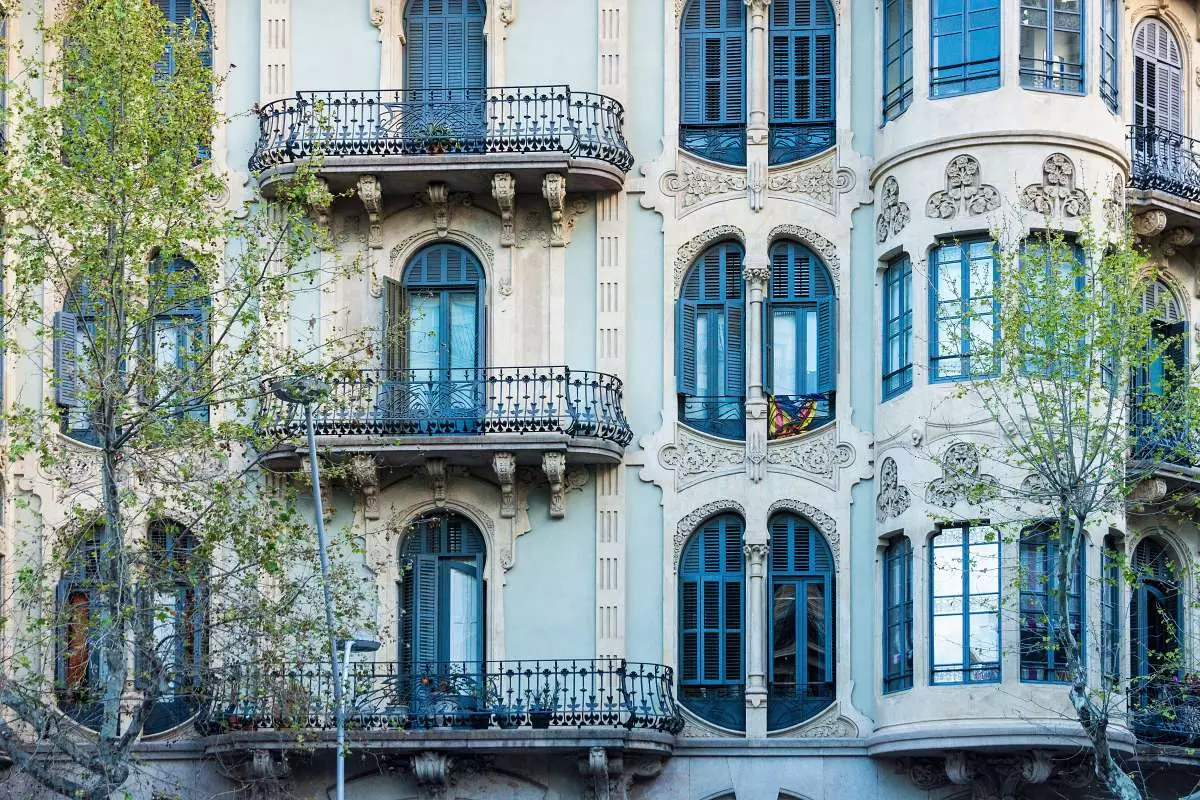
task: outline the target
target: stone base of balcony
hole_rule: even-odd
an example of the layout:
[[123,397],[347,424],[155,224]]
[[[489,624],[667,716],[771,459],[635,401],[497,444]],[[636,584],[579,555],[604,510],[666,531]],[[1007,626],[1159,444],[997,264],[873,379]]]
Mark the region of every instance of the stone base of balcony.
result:
[[[425,459],[440,458],[451,464],[490,469],[494,453],[507,452],[514,454],[518,466],[540,467],[545,453],[564,453],[567,464],[586,465],[609,465],[622,463],[623,448],[618,443],[600,439],[572,437],[560,434],[524,433],[493,433],[481,435],[424,436],[317,436],[317,447],[322,454],[349,458],[358,455],[370,455],[380,467],[420,465]],[[308,455],[308,447],[302,444],[285,444],[264,456],[264,466],[275,471],[295,471],[300,469]]]
[[[1088,747],[1089,743],[1078,721],[1066,717],[1023,721],[1002,719],[958,720],[940,720],[888,726],[877,731],[867,739],[867,753],[875,757],[932,757],[944,755],[948,751],[995,751],[1040,750],[1077,752]],[[1131,755],[1136,748],[1133,733],[1113,719],[1108,731],[1113,751]]]
[[[614,192],[623,189],[625,171],[603,160],[588,158],[567,158],[561,153],[534,153],[503,153],[367,156],[326,156],[316,172],[335,193],[355,190],[360,176],[371,175],[378,178],[383,196],[407,196],[423,191],[433,181],[445,182],[453,191],[490,196],[492,176],[497,173],[513,174],[517,193],[541,194],[544,176],[553,173],[565,175],[568,193]],[[260,176],[260,186],[265,197],[273,197],[275,186],[293,178],[298,168],[297,163],[285,163],[264,169]]]

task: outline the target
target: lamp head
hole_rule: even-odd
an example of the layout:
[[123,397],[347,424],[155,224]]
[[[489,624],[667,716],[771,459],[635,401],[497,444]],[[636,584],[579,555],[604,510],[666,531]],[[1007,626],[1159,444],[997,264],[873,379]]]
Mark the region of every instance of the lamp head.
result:
[[318,378],[310,376],[301,376],[292,378],[278,379],[270,382],[270,388],[275,397],[286,403],[302,405],[309,405],[317,402],[327,396],[330,388],[326,383]]

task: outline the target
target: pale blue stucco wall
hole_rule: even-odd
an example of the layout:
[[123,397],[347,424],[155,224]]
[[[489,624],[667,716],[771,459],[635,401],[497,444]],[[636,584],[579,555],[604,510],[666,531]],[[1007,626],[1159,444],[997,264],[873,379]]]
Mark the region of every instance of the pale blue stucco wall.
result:
[[505,84],[511,86],[556,85],[565,84],[578,91],[594,91],[597,84],[598,38],[597,30],[598,16],[595,0],[520,0],[515,21],[508,29],[507,62]]
[[596,230],[596,207],[594,202],[589,201],[587,210],[577,218],[571,244],[566,250],[565,277],[565,345],[566,365],[575,370],[592,370],[596,366],[597,310],[597,282],[595,270],[597,253]]
[[[852,490],[850,579],[852,588],[849,615],[851,635],[851,676],[854,681],[853,702],[858,709],[870,717],[874,714],[876,663],[874,627],[877,617],[874,600],[876,544],[874,513],[875,482],[868,480],[858,483]],[[852,355],[849,375],[854,425],[873,433],[876,402],[874,372],[875,343],[880,324],[875,315],[875,263],[873,257],[873,208],[860,206],[852,215],[849,312],[851,316],[851,340],[848,344]],[[875,80],[864,79],[875,73],[874,30],[875,3],[871,0],[852,0],[851,73],[865,78],[851,82],[850,90],[850,115],[854,148],[868,157],[872,155],[875,130]],[[857,180],[866,181],[867,175],[859,175]]]
[[345,0],[292,0],[293,88],[298,91],[375,89],[379,87],[380,65],[380,49],[377,29],[370,24],[368,3]]

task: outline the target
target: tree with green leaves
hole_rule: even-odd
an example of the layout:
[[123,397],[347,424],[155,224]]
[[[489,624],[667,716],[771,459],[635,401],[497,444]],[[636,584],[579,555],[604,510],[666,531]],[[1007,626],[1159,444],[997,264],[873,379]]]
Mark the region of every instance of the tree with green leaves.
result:
[[[266,202],[230,205],[226,184],[209,159],[213,132],[227,123],[214,109],[222,78],[210,68],[211,45],[203,19],[168,22],[152,0],[70,0],[55,25],[38,28],[47,58],[29,62],[8,87],[7,148],[0,160],[0,213],[6,273],[2,346],[22,385],[9,401],[3,434],[10,470],[32,477],[41,488],[15,496],[0,672],[0,738],[17,771],[59,794],[105,799],[132,779],[138,739],[204,714],[209,690],[233,661],[277,660],[325,641],[311,522],[300,513],[294,489],[263,474],[259,458],[274,445],[257,423],[265,386],[278,377],[352,369],[367,348],[368,333],[334,328],[315,312],[297,319],[298,296],[318,294],[356,268],[333,260],[308,215],[333,200],[323,185],[304,169]],[[354,620],[356,597],[349,559],[334,554],[341,620]]]
[[[1120,641],[1101,641],[1102,680],[1089,677],[1079,607],[1089,597],[1080,561],[1090,531],[1105,531],[1134,514],[1165,510],[1180,497],[1148,497],[1144,489],[1162,463],[1195,464],[1200,440],[1200,410],[1182,326],[1173,325],[1167,297],[1155,290],[1159,275],[1127,230],[1103,235],[1085,218],[1078,233],[1063,232],[1048,221],[1045,230],[1015,237],[1006,231],[995,231],[995,276],[982,276],[980,285],[992,284],[995,295],[970,307],[961,323],[969,347],[972,378],[958,385],[957,398],[978,407],[993,424],[1000,444],[987,448],[985,455],[999,466],[970,490],[970,497],[1006,541],[1020,541],[1024,560],[1018,574],[1022,660],[1041,665],[1066,685],[1071,707],[1091,746],[1096,779],[1113,797],[1126,800],[1142,799],[1144,789],[1114,755],[1108,732],[1112,712],[1126,706],[1132,715],[1146,712],[1154,701],[1147,687],[1179,673],[1179,652],[1157,654],[1155,672],[1121,684]],[[1145,577],[1115,549],[1106,549],[1102,594],[1120,582],[1134,584]]]

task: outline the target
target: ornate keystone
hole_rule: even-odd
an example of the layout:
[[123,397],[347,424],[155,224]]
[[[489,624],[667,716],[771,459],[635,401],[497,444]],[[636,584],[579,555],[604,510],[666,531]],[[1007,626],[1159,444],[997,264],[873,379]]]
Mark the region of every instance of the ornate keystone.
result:
[[368,215],[369,225],[368,246],[373,249],[382,249],[383,245],[381,229],[382,193],[380,183],[377,177],[372,175],[359,176],[357,184],[357,193]]
[[557,452],[549,452],[542,455],[542,467],[548,481],[550,489],[550,506],[549,513],[552,518],[559,519],[565,517],[565,495],[566,457],[565,453]]
[[500,212],[502,225],[500,244],[507,247],[515,245],[514,217],[516,193],[515,186],[515,179],[511,173],[498,173],[492,176],[491,188],[493,197],[497,203]]
[[417,783],[422,786],[437,791],[443,790],[449,784],[450,772],[453,765],[453,759],[445,754],[431,751],[423,751],[412,756],[410,760],[410,767]]
[[564,175],[557,173],[550,173],[543,178],[543,195],[549,205],[551,227],[550,244],[553,248],[567,246],[564,231],[564,213],[566,197],[566,179]]
[[505,518],[512,518],[516,516],[515,495],[516,465],[515,456],[512,452],[498,452],[493,455],[492,464],[493,470],[500,484],[501,493],[500,517]]

